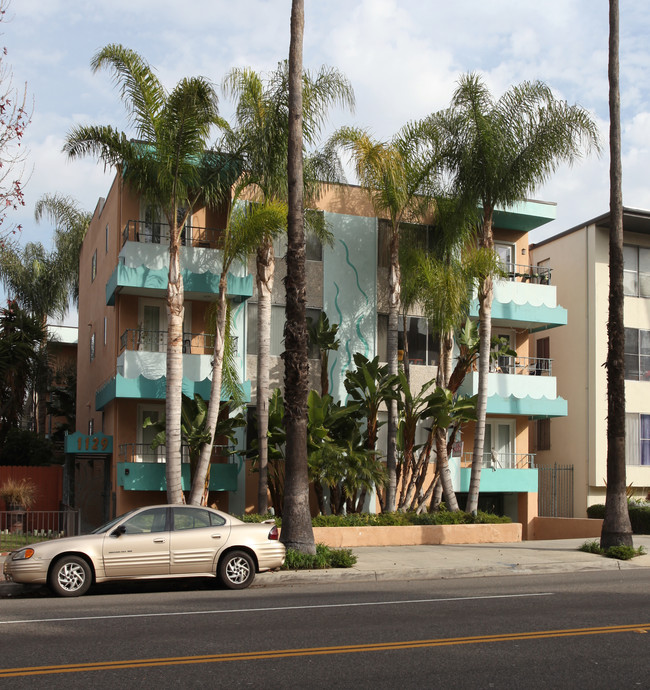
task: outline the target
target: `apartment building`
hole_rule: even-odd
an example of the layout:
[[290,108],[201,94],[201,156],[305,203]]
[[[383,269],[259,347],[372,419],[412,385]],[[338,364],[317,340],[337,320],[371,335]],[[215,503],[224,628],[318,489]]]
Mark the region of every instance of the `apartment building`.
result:
[[[164,412],[167,262],[166,227],[155,214],[116,178],[105,201],[98,204],[81,252],[77,432],[68,442],[77,454],[77,504],[109,516],[141,504],[164,500],[164,450],[152,451],[144,420]],[[490,374],[486,454],[481,490],[487,505],[524,522],[537,513],[537,475],[531,440],[531,420],[567,415],[567,403],[557,395],[555,373],[545,352],[534,350],[534,332],[566,324],[566,310],[559,306],[549,267],[528,265],[528,232],[554,218],[555,205],[527,201],[495,216],[495,239],[509,278],[496,283],[493,316],[494,332],[507,340],[518,355],[497,360]],[[355,352],[385,360],[388,301],[387,222],[377,218],[362,189],[351,186],[328,187],[317,205],[335,239],[331,247],[310,238],[307,243],[308,316],[316,318],[324,310],[331,323],[339,324],[340,348],[329,357],[331,394],[340,399],[346,396],[343,381]],[[181,256],[186,298],[183,391],[208,398],[211,344],[206,327],[206,312],[217,291],[219,269],[219,229],[224,227],[227,208],[195,210],[185,230]],[[255,408],[256,334],[256,306],[251,263],[234,268],[227,284],[238,342],[238,367],[248,405]],[[211,497],[222,508],[236,513],[255,509],[257,476],[250,473],[242,455],[227,459],[215,457],[210,483]],[[437,345],[424,316],[415,309],[400,340],[408,339],[413,389],[436,376]],[[277,264],[273,294],[270,387],[282,387],[285,259],[282,241],[276,243]],[[462,493],[469,487],[468,453],[473,446],[472,428],[465,429],[454,471],[455,488]],[[313,352],[311,372],[313,388],[319,388],[319,364]],[[478,378],[473,372],[465,382],[464,393],[475,393]],[[238,446],[245,448],[244,432]]]
[[[570,406],[570,416],[552,421],[540,436],[537,451],[537,462],[544,467],[559,463],[573,466],[573,488],[572,495],[575,517],[584,517],[589,504],[604,503],[606,490],[607,426],[607,386],[606,375],[609,274],[609,213],[591,219],[530,248],[534,265],[552,265],[559,298],[569,311],[570,316],[567,327],[534,336],[537,341],[547,340],[541,347],[552,355],[560,392]],[[626,480],[636,496],[645,497],[650,490],[650,211],[624,208],[624,250],[626,421]]]

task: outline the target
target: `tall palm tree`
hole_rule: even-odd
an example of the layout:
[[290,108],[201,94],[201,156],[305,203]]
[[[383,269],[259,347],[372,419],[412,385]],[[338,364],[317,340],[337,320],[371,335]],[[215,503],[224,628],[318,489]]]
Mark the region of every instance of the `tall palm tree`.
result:
[[[496,206],[506,207],[524,199],[549,178],[562,163],[572,164],[585,152],[599,149],[597,126],[584,109],[555,99],[550,88],[542,82],[524,82],[511,88],[496,101],[483,81],[476,73],[461,76],[449,109],[432,117],[448,142],[448,165],[453,178],[454,192],[465,204],[473,204],[483,211],[478,246],[493,250],[493,217]],[[470,485],[466,510],[473,513],[477,509],[485,429],[491,330],[491,308],[493,297],[493,277],[487,273],[478,289],[480,332],[479,374],[477,418]]]
[[[387,353],[389,373],[396,376],[398,371],[398,320],[400,304],[400,275],[399,252],[400,223],[419,221],[429,209],[431,179],[435,169],[435,161],[422,155],[421,142],[423,133],[418,126],[406,125],[389,142],[377,141],[365,130],[345,127],[338,130],[332,137],[331,144],[349,153],[354,163],[359,182],[368,195],[378,217],[388,217],[390,224],[389,310],[388,316]],[[397,403],[393,400],[389,402],[387,464],[388,479],[386,491],[385,510],[394,511],[396,502],[396,459]]]
[[607,445],[607,485],[605,518],[603,522],[601,536],[601,547],[606,549],[616,545],[633,546],[633,541],[626,494],[625,435],[625,365],[624,356],[625,334],[624,324],[623,253],[623,222],[619,73],[619,17],[618,0],[609,0],[609,69],[610,147],[610,219],[609,242],[609,306],[607,372],[608,386]]
[[[248,68],[232,70],[224,79],[222,91],[236,102],[234,127],[226,131],[225,137],[228,147],[241,153],[244,171],[237,185],[238,190],[254,188],[256,197],[262,201],[287,200],[287,162],[289,119],[288,83],[289,77],[288,61],[283,61],[275,70],[264,76]],[[267,481],[268,447],[267,443],[270,357],[271,303],[274,280],[275,262],[272,233],[265,231],[260,238],[256,253],[257,318],[258,347],[257,358],[257,403],[259,470],[258,511],[264,514],[268,508]],[[338,104],[352,108],[354,104],[354,96],[348,80],[337,69],[323,67],[315,74],[304,70],[302,79],[303,101],[303,139],[305,148],[317,145],[329,108]],[[318,160],[319,165],[308,165],[304,175],[308,198],[317,195],[320,185],[316,177],[329,168],[319,164],[328,159],[322,155]]]
[[181,475],[182,327],[184,312],[184,288],[180,265],[180,235],[189,215],[198,204],[213,205],[224,199],[225,188],[229,186],[220,176],[227,161],[207,148],[212,126],[219,124],[217,96],[212,84],[203,77],[183,78],[170,93],[165,89],[148,63],[137,52],[116,44],[111,44],[100,50],[92,59],[91,66],[94,72],[104,68],[111,70],[136,140],[108,125],[104,126],[91,125],[74,127],[68,135],[63,149],[72,159],[92,154],[107,165],[114,166],[124,182],[147,201],[161,209],[169,227],[169,266],[167,292],[168,327],[166,369],[167,456],[166,461],[167,497],[169,502],[182,502]]
[[[219,416],[222,388],[224,356],[226,352],[227,328],[227,292],[228,272],[235,261],[245,261],[246,257],[255,249],[263,232],[268,232],[274,235],[287,225],[287,206],[280,202],[267,202],[249,208],[241,204],[232,204],[222,241],[222,260],[218,294],[216,304],[214,348],[212,360],[212,376],[210,397],[205,424],[206,430],[214,441]],[[205,487],[209,469],[212,447],[212,443],[206,443],[202,448],[192,484],[189,502],[198,505],[206,498]]]

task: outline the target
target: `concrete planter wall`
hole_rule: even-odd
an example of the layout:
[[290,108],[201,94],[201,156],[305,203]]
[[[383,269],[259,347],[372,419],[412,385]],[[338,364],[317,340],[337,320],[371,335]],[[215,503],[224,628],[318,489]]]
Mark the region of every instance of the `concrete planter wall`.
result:
[[451,544],[502,543],[520,542],[522,538],[522,525],[518,523],[501,524],[441,525],[406,526],[330,527],[314,527],[314,541],[332,547],[395,546]]
[[603,519],[576,518],[561,518],[539,517],[534,517],[529,528],[529,534],[528,539],[533,540],[544,540],[578,538],[599,538],[601,534]]

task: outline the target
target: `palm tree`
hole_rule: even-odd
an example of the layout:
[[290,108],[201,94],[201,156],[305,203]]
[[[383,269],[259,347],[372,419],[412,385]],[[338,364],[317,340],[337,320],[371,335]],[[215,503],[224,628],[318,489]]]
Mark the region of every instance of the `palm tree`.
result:
[[48,381],[47,354],[47,318],[64,318],[71,304],[77,304],[78,298],[79,252],[91,215],[81,210],[77,202],[70,197],[55,194],[44,196],[36,203],[35,216],[37,222],[46,217],[54,224],[54,248],[48,251],[40,242],[27,244],[22,248],[8,243],[0,247],[0,273],[2,280],[12,297],[29,313],[41,323],[43,338],[39,346],[42,351],[41,366],[33,381],[36,401],[36,431],[45,434],[46,396]]
[[624,347],[625,343],[623,271],[623,220],[619,76],[619,19],[618,0],[609,0],[609,71],[610,143],[610,220],[609,243],[609,303],[607,377],[608,381],[607,450],[607,479],[606,508],[601,535],[601,548],[620,545],[633,546],[633,541],[626,494],[625,440],[625,374]]
[[[348,152],[352,157],[359,182],[367,193],[378,217],[388,217],[390,224],[389,311],[388,316],[387,353],[389,373],[396,376],[398,371],[398,320],[400,304],[400,287],[401,283],[399,257],[400,224],[409,222],[420,221],[429,209],[429,196],[432,174],[435,169],[434,160],[421,155],[420,145],[423,133],[417,126],[406,125],[389,142],[375,141],[367,131],[356,128],[342,128],[333,135],[331,144]],[[397,404],[393,399],[389,404],[387,462],[388,479],[386,493],[385,510],[394,511],[396,503],[396,456]]]
[[[255,192],[255,198],[262,201],[287,200],[287,163],[289,116],[288,97],[289,63],[285,61],[265,77],[250,69],[233,69],[223,81],[223,92],[236,101],[235,126],[226,130],[226,144],[241,153],[244,171],[237,185],[236,195],[245,188]],[[268,448],[267,444],[270,356],[271,302],[274,281],[275,261],[272,233],[263,232],[256,253],[257,321],[258,344],[257,361],[257,403],[259,470],[258,511],[265,514],[268,506],[267,489]],[[354,103],[352,88],[346,78],[337,69],[322,67],[316,75],[304,70],[302,79],[303,99],[303,133],[305,146],[315,146],[325,123],[329,108],[338,104],[352,107]],[[327,167],[315,164],[306,166],[305,180],[308,197],[316,196],[321,186],[314,175],[321,174]],[[318,163],[329,162],[326,157],[320,156]]]
[[[210,399],[205,424],[206,429],[214,440],[220,410],[226,342],[228,337],[227,318],[227,293],[228,273],[233,264],[238,261],[245,261],[247,256],[255,249],[263,232],[268,232],[274,235],[287,225],[287,206],[279,202],[267,202],[250,207],[240,204],[232,204],[222,241],[222,260],[218,294],[216,304],[215,330]],[[205,485],[209,469],[212,444],[207,442],[202,448],[192,485],[189,502],[197,505],[201,503],[205,496]]]
[[72,158],[91,155],[116,169],[122,180],[149,203],[160,207],[169,227],[169,265],[167,295],[168,327],[166,369],[167,458],[166,462],[167,498],[170,502],[182,502],[181,474],[182,327],[184,312],[184,290],[180,264],[180,235],[189,215],[198,204],[213,205],[224,199],[224,190],[230,182],[222,180],[221,174],[228,161],[208,149],[208,140],[213,126],[219,123],[217,97],[211,82],[201,77],[182,79],[171,92],[167,92],[148,63],[134,51],[117,44],[111,44],[100,50],[92,59],[91,66],[94,72],[106,67],[112,72],[136,139],[131,141],[126,134],[108,126],[89,125],[72,128],[63,149]]
[[[599,148],[597,126],[583,108],[556,100],[548,86],[540,82],[525,82],[512,87],[496,102],[481,78],[474,73],[461,77],[449,109],[431,117],[448,142],[448,165],[452,176],[455,195],[465,203],[480,207],[482,212],[479,246],[492,250],[494,245],[493,232],[493,217],[496,206],[506,207],[524,199],[553,174],[561,163],[573,163],[585,152]],[[477,417],[470,486],[466,510],[473,513],[477,510],[481,464],[483,455],[491,333],[491,308],[493,296],[493,277],[488,273],[482,280],[478,291],[480,331],[479,375]]]

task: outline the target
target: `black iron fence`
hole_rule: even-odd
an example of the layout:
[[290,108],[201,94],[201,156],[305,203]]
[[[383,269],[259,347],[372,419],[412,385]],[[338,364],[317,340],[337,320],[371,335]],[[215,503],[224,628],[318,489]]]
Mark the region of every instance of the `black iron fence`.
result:
[[[128,220],[122,234],[122,244],[128,241],[132,241],[147,244],[168,244],[170,235],[168,223]],[[194,226],[184,226],[181,231],[180,241],[182,245],[195,247],[219,249],[223,248],[224,230]]]
[[79,509],[67,508],[59,511],[27,511],[23,510],[11,511],[0,511],[0,551],[10,551],[30,543],[64,537],[74,536],[80,533],[81,517]]
[[560,466],[556,463],[552,466],[538,467],[538,513],[540,517],[565,517],[570,518],[574,516],[574,469],[573,465]]

